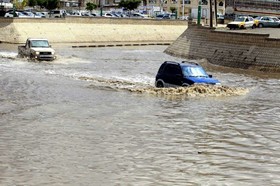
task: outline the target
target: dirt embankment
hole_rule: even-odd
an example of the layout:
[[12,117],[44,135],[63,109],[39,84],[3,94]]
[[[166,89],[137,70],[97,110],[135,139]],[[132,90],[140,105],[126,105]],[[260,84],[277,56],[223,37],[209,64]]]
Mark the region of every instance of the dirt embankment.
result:
[[132,19],[93,18],[72,17],[71,18],[59,19],[24,19],[20,18],[14,19],[7,19],[2,18],[0,21],[0,41],[6,43],[24,43],[28,37],[43,38],[47,38],[52,43],[78,43],[123,42],[151,42],[155,41],[166,42],[175,41],[187,28],[187,21],[168,20]]

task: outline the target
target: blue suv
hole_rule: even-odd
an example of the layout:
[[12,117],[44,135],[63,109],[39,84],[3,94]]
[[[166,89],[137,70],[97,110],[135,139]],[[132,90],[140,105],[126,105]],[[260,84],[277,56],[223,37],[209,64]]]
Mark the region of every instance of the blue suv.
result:
[[156,76],[155,86],[160,88],[161,87],[170,87],[183,86],[187,86],[195,84],[208,84],[217,85],[221,83],[216,79],[212,78],[212,75],[208,75],[205,71],[199,64],[192,62],[182,61],[181,63],[170,61],[165,61],[160,67]]

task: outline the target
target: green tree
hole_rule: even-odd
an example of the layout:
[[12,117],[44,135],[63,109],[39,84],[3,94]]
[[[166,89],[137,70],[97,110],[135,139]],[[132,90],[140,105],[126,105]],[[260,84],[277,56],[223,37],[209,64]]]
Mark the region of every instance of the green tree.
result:
[[37,5],[37,0],[28,0],[28,6],[33,7]]
[[46,9],[51,10],[58,8],[58,5],[59,1],[57,0],[46,0],[46,2],[45,0],[43,4]]
[[97,8],[97,5],[93,3],[89,2],[87,3],[86,4],[86,10],[90,10],[88,11],[92,12],[92,10]]
[[37,1],[37,5],[41,7],[39,8],[44,8],[45,5],[45,1],[47,0],[35,0]]
[[177,9],[176,7],[170,7],[170,11],[173,13],[175,13]]
[[201,1],[202,5],[208,5],[208,0],[203,0]]
[[16,9],[22,9],[28,5],[28,1],[26,0],[22,0],[24,1],[14,1],[15,10]]
[[119,2],[119,7],[122,7],[131,11],[132,10],[136,9],[141,3],[141,0],[121,0],[120,4]]

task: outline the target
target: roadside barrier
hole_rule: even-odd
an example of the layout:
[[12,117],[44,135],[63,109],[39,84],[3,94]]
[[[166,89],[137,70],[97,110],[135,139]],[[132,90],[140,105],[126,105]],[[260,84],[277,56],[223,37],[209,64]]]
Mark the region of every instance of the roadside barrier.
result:
[[71,47],[74,48],[86,48],[90,47],[94,48],[95,47],[114,47],[129,46],[140,46],[155,45],[170,45],[173,43],[169,42],[159,43],[161,42],[157,43],[126,43],[118,44],[120,43],[116,44],[95,44],[91,45],[93,44],[89,45],[75,45]]

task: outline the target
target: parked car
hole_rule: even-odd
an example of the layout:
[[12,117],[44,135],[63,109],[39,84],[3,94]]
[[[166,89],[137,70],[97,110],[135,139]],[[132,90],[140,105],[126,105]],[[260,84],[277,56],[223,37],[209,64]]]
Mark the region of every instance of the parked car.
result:
[[117,17],[112,13],[106,13],[102,16],[105,17]]
[[36,18],[46,18],[46,15],[41,12],[35,12],[33,13]]
[[280,20],[276,17],[269,16],[265,16],[263,17],[257,17],[256,20],[258,20],[258,26],[259,28],[266,27],[280,27]]
[[140,13],[133,13],[128,16],[131,18],[148,18],[148,16]]
[[41,15],[42,13],[42,17],[46,18],[49,17],[49,13],[47,12],[40,12]]
[[19,11],[27,17],[30,18],[42,18],[42,15],[36,14],[38,13],[33,13],[30,11]]
[[156,19],[171,19],[171,15],[169,14],[160,14],[156,16]]
[[82,16],[89,17],[96,17],[98,15],[95,13],[85,12],[87,13],[83,13]]
[[15,17],[14,14],[13,10],[10,10],[6,12],[4,16],[5,17],[9,18],[9,17],[13,18],[12,17],[27,18],[29,17],[20,12],[16,11],[15,12]]
[[160,67],[156,76],[155,82],[155,86],[159,88],[166,87],[187,86],[195,84],[206,84],[217,85],[221,83],[216,79],[212,78],[212,75],[208,75],[202,67],[197,63],[185,61],[181,62],[167,61],[165,61]]
[[257,27],[258,25],[258,21],[254,20],[255,19],[249,16],[240,16],[236,18],[233,22],[229,22],[227,25],[228,28],[231,29],[242,29],[251,28],[253,29]]
[[65,17],[66,13],[66,11],[64,10],[52,10],[49,15],[50,17],[55,18],[60,18]]
[[9,11],[5,13],[4,17],[18,17],[18,13],[17,15],[18,12],[15,12],[15,16],[13,12],[14,11]]
[[118,13],[114,13],[115,16],[118,17],[123,18],[127,17],[125,14],[117,12]]
[[85,16],[86,13],[85,13],[78,11],[74,11],[76,12],[72,12],[71,15],[72,16]]
[[187,15],[179,17],[180,20],[189,20],[190,17]]
[[224,24],[224,22],[225,16],[223,14],[217,13],[217,20],[218,24]]

